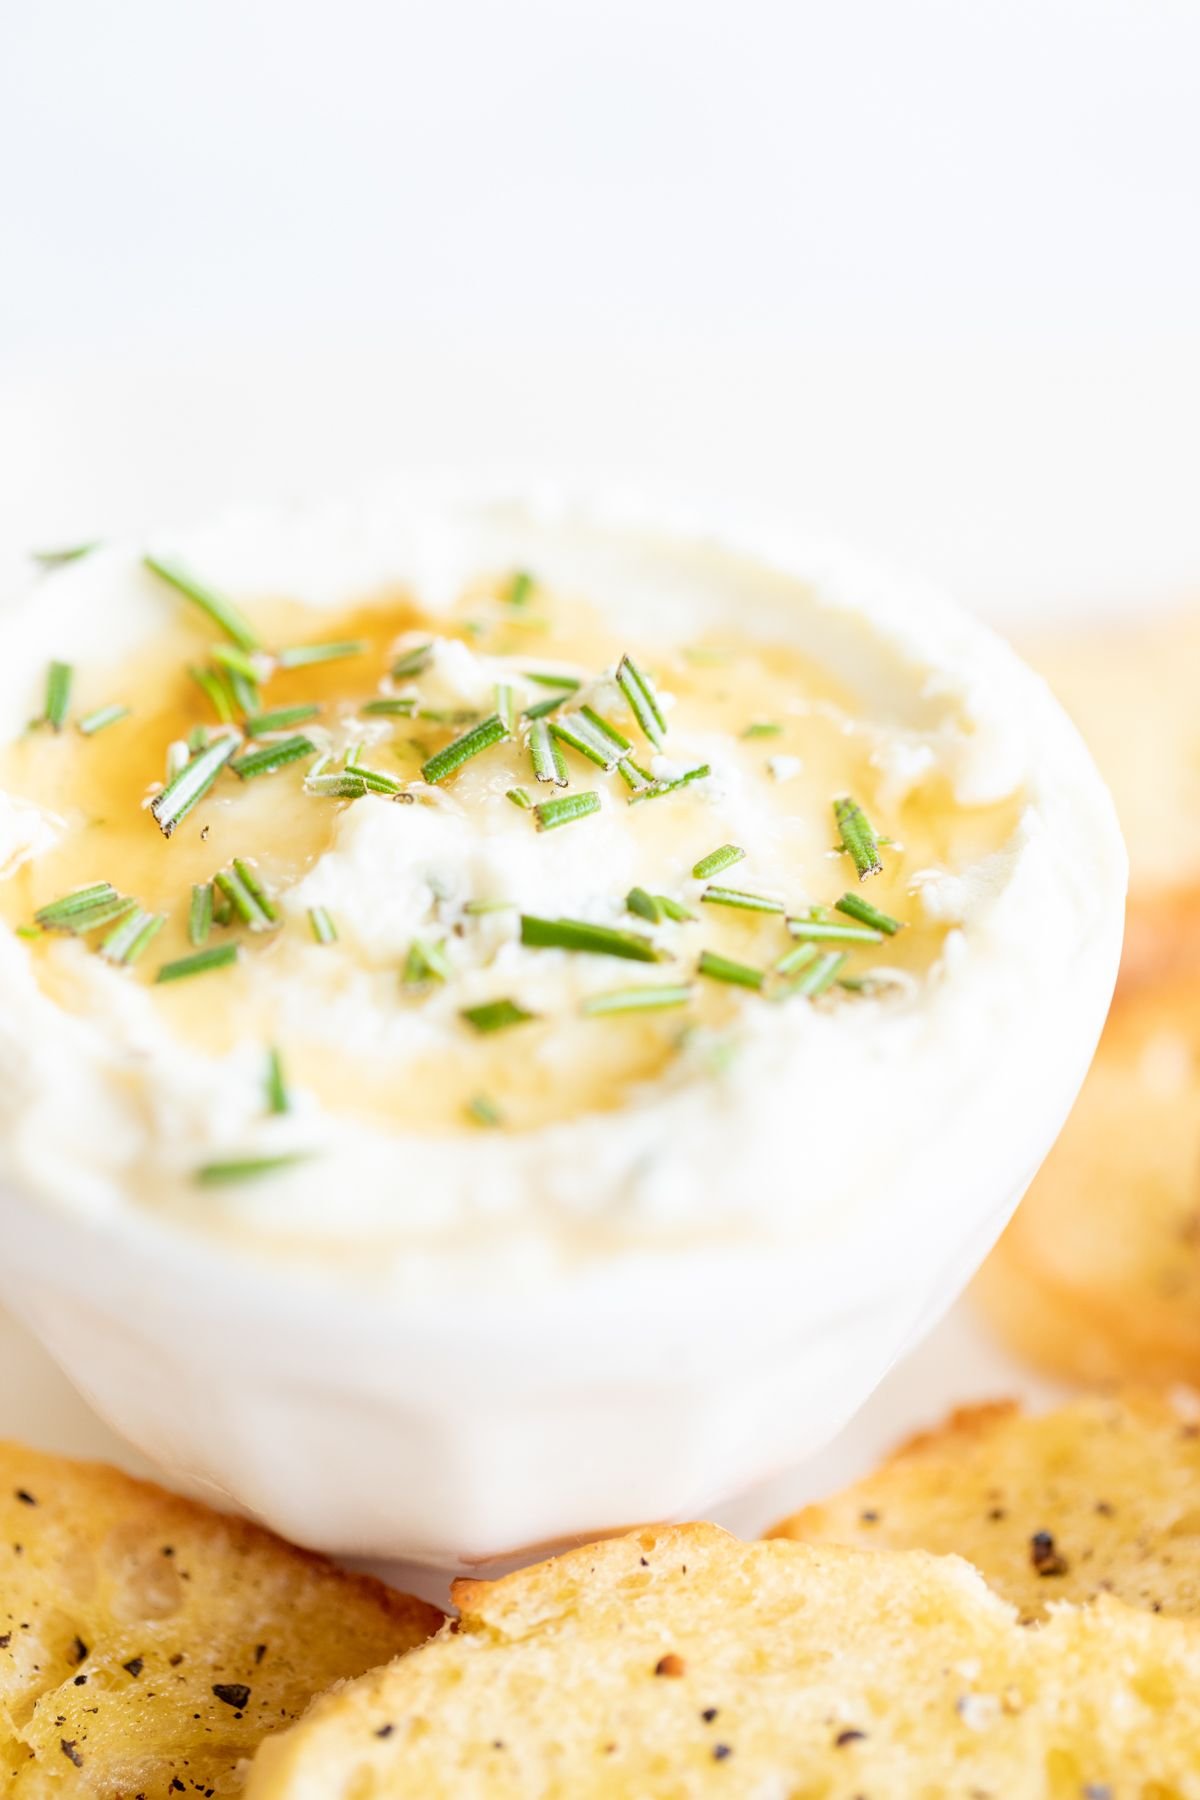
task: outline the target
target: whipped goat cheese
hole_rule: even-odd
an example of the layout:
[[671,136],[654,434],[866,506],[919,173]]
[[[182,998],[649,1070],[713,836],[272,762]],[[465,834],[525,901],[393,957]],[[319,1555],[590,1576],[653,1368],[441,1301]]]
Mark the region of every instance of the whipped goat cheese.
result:
[[[1021,704],[1028,675],[989,636],[930,603],[913,615],[811,570],[628,524],[499,502],[487,507],[250,521],[155,551],[99,550],[46,577],[0,616],[0,1074],[3,1169],[51,1204],[96,1214],[142,1207],[262,1249],[385,1260],[480,1252],[528,1271],[648,1243],[836,1232],[965,1085],[987,1079],[988,1042],[1011,1009],[1052,1002],[1059,975],[1110,922],[1121,853],[1083,753],[1053,709],[1033,730]],[[1046,732],[1080,781],[1042,785]]]

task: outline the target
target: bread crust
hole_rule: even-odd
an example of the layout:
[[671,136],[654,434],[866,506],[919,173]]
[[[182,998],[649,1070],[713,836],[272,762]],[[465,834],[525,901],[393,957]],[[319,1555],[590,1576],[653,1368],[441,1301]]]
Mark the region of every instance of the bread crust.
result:
[[298,1718],[314,1695],[422,1642],[443,1621],[438,1609],[292,1546],[247,1520],[231,1517],[108,1467],[47,1455],[13,1443],[0,1443],[0,1777],[13,1797],[63,1794],[160,1797],[241,1791],[243,1766],[264,1736]]

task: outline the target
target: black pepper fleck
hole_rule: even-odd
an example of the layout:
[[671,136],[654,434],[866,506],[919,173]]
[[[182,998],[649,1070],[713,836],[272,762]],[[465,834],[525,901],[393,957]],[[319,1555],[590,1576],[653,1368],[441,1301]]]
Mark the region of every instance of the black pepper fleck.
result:
[[872,1525],[878,1523],[880,1515],[877,1510],[871,1509],[865,1509],[860,1514],[860,1522],[863,1524]]
[[122,1666],[130,1676],[136,1678],[142,1673],[144,1666],[144,1660],[141,1656],[132,1658]]
[[184,1784],[178,1777],[174,1777],[170,1785],[171,1791],[175,1791],[182,1792],[186,1791]]
[[11,1643],[11,1632],[0,1635],[0,1648],[8,1648]]
[[724,1744],[718,1744],[713,1747],[712,1756],[714,1760],[723,1760],[729,1757],[732,1753],[731,1747]]
[[393,1734],[395,1727],[393,1723],[387,1723],[375,1730],[374,1734],[377,1738],[384,1739],[389,1737]]
[[88,1647],[80,1637],[76,1635],[72,1644],[73,1661],[77,1665],[83,1662],[89,1654]]
[[1057,1550],[1053,1534],[1046,1531],[1040,1531],[1033,1534],[1030,1540],[1030,1552],[1032,1565],[1036,1573],[1042,1577],[1056,1577],[1065,1575],[1068,1571],[1069,1565],[1066,1558]]
[[27,1490],[23,1488],[19,1488],[15,1490],[15,1497],[18,1502],[31,1507],[37,1506],[38,1503],[35,1497]]
[[867,1734],[860,1729],[848,1728],[839,1732],[834,1739],[835,1747],[841,1748],[866,1739]]
[[78,1768],[83,1768],[84,1760],[77,1748],[76,1740],[60,1739],[60,1747],[64,1755]]
[[268,1647],[264,1642],[255,1647],[254,1659],[256,1665],[261,1664]]
[[86,1685],[89,1677],[85,1674],[81,1674],[73,1677],[73,1685],[79,1686]]
[[707,1723],[711,1723],[718,1717],[718,1707],[710,1707],[703,1710],[700,1715],[703,1721]]
[[243,1709],[249,1701],[251,1690],[249,1686],[237,1683],[218,1683],[213,1685],[211,1690],[215,1697],[223,1703],[237,1710]]

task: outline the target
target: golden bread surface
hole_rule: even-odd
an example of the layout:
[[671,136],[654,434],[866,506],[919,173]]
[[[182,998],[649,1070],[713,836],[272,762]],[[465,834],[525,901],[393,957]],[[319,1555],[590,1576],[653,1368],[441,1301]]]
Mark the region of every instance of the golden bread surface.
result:
[[1015,1348],[1051,1371],[1087,1381],[1200,1382],[1200,972],[1180,972],[1125,984],[1117,994],[1093,1066],[1065,1128],[974,1286],[987,1315]]
[[800,1800],[972,1795],[1017,1800],[1096,1793],[1200,1796],[1200,1628],[1110,1602],[1059,1611],[1044,1627],[1028,1630],[965,1562],[915,1552],[880,1554],[786,1542],[741,1543],[709,1525],[646,1530],[591,1546],[491,1583],[458,1583],[462,1621],[416,1652],[317,1703],[302,1724],[266,1742],[251,1771],[250,1800],[517,1800],[660,1800],[727,1795]]
[[45,1796],[223,1796],[241,1791],[247,1761],[263,1737],[297,1719],[317,1692],[416,1646],[441,1623],[436,1609],[283,1543],[263,1530],[104,1467],[50,1456],[10,1443],[0,1445],[0,1786],[16,1800]]
[[1042,1415],[1028,1417],[1012,1402],[956,1410],[942,1427],[913,1438],[878,1469],[839,1494],[785,1519],[770,1535],[815,1543],[833,1543],[877,1550],[916,1549],[961,1555],[1027,1620],[1044,1619],[1055,1601],[1092,1602],[1102,1593],[1155,1612],[1200,1618],[1200,1398],[1192,1394],[1130,1390],[1110,1397],[1090,1396]]

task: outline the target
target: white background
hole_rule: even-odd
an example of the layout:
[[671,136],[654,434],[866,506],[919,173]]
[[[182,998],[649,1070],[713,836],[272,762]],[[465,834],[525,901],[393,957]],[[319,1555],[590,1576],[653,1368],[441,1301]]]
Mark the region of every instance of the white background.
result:
[[[356,0],[0,0],[0,561],[24,547],[194,517],[235,502],[344,487],[387,464],[535,472],[810,521],[931,575],[1002,622],[1166,604],[1200,593],[1200,7],[1182,0]],[[962,1313],[879,1396],[825,1470],[840,1475],[951,1398],[1030,1383],[977,1337]],[[0,1428],[86,1451],[113,1446],[16,1329],[0,1322]]]

